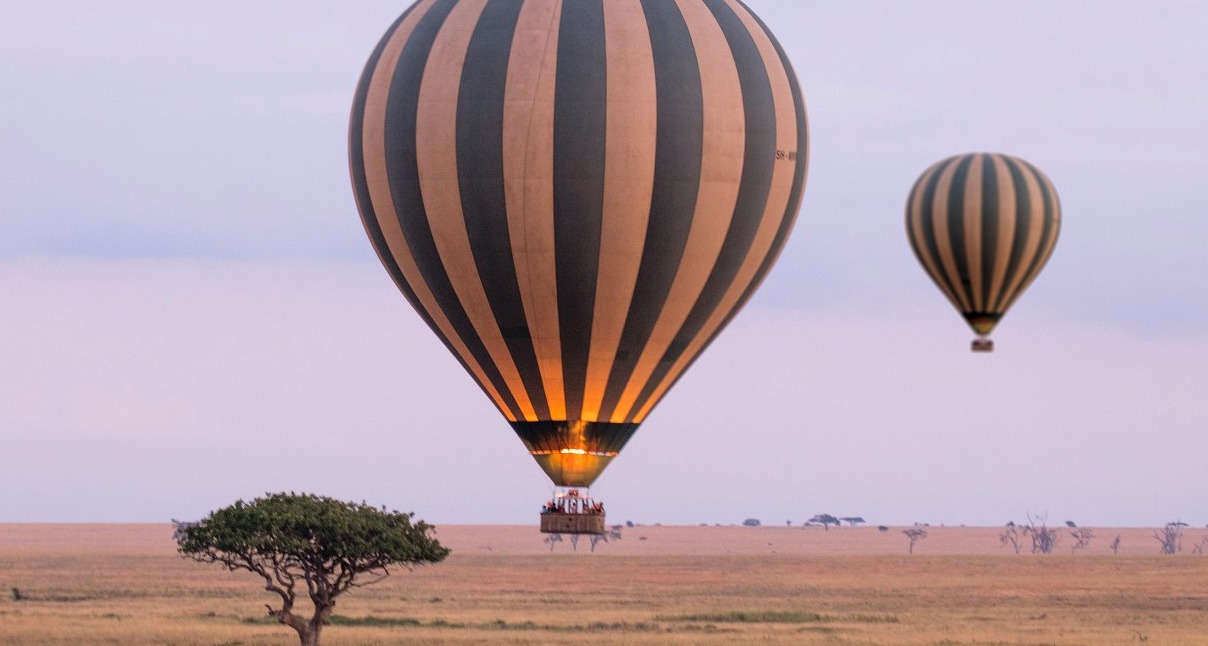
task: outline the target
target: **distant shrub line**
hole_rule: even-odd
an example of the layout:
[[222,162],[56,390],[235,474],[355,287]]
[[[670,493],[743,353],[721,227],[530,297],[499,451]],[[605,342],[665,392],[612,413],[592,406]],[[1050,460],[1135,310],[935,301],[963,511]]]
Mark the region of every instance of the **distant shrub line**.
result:
[[[501,619],[486,623],[460,623],[437,619],[427,622],[412,618],[398,618],[373,616],[351,617],[340,615],[333,615],[327,624],[334,626],[383,627],[416,627],[508,631],[530,631],[574,633],[625,632],[649,632],[716,631],[708,627],[682,627],[666,628],[656,623],[644,622],[596,622],[578,625],[557,625],[539,624],[532,621],[510,622]],[[242,623],[253,625],[276,625],[276,620],[271,617],[249,617],[242,619]]]
[[824,615],[819,613],[802,611],[729,611],[729,612],[666,616],[656,616],[655,621],[680,622],[745,623],[772,623],[793,624],[850,622],[855,623],[898,623],[899,619],[894,616],[860,615],[840,616]]

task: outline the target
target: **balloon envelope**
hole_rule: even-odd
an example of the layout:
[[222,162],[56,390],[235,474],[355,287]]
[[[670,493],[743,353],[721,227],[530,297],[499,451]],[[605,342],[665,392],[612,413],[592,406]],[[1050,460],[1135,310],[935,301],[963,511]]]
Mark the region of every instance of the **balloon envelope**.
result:
[[804,107],[791,66],[769,31],[737,0],[420,0],[400,17],[375,48],[357,88],[350,126],[350,164],[355,196],[368,237],[400,290],[497,407],[555,484],[588,487],[678,378],[752,294],[785,243],[794,222],[805,180],[807,135]]
[[1041,271],[1054,249],[1060,231],[1061,211],[1058,195],[1046,175],[1021,158],[995,153],[972,153],[950,157],[931,166],[914,184],[906,208],[906,229],[911,246],[921,265],[978,335],[988,335],[1006,312]]

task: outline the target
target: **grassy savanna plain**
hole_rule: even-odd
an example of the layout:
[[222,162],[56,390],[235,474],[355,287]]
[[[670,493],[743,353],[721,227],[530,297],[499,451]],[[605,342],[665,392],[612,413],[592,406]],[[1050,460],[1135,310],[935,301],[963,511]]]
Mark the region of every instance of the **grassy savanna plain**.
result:
[[[323,632],[324,645],[448,644],[723,644],[1014,645],[1207,644],[1208,636],[1208,558],[1190,552],[1208,530],[1188,528],[1184,553],[1163,557],[1150,529],[1098,529],[1090,548],[1071,555],[1069,537],[1050,555],[1017,554],[999,545],[995,528],[932,527],[912,557],[899,527],[882,533],[875,528],[703,527],[640,526],[626,529],[622,540],[600,545],[593,554],[585,540],[573,552],[568,541],[550,548],[533,527],[440,526],[436,536],[455,551],[445,563],[397,574],[376,585],[355,590],[338,602],[336,621]],[[169,525],[8,525],[0,525],[0,645],[78,644],[248,646],[297,644],[293,631],[265,620],[264,604],[274,601],[253,576],[184,560],[175,554]],[[1112,554],[1109,543],[1121,536],[1119,555]]]

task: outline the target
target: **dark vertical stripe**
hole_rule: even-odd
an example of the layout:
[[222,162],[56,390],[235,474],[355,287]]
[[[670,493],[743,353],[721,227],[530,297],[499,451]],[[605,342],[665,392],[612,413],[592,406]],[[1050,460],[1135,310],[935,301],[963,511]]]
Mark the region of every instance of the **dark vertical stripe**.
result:
[[523,0],[489,0],[468,44],[459,93],[456,118],[456,143],[458,178],[465,224],[479,278],[499,328],[523,382],[538,419],[549,419],[549,409],[516,275],[509,234],[503,172],[503,118],[505,89],[512,41]]
[[968,154],[956,160],[956,167],[948,196],[948,211],[946,215],[948,224],[948,240],[938,240],[938,243],[947,245],[951,251],[958,277],[957,293],[963,296],[970,308],[974,308],[974,299],[969,268],[969,259],[966,250],[965,239],[966,235],[964,223],[966,209],[965,198],[973,156]]
[[683,352],[699,333],[726,293],[747,256],[752,243],[765,214],[776,158],[776,113],[771,84],[761,54],[746,27],[723,0],[704,0],[723,31],[737,67],[744,108],[744,163],[733,218],[716,262],[695,304],[632,407],[629,421],[639,412]]
[[662,310],[682,257],[692,222],[699,188],[703,137],[703,96],[697,59],[689,30],[675,3],[664,0],[641,0],[651,38],[657,98],[657,121],[653,197],[644,248],[633,298],[626,319],[616,357],[601,406],[600,420],[610,418]]
[[1008,289],[1014,285],[1029,259],[1024,256],[1027,250],[1027,241],[1033,224],[1031,214],[1033,207],[1024,174],[1025,170],[1017,160],[1004,156],[1003,160],[1009,169],[1016,198],[1016,219],[1012,252],[1004,280],[1004,288],[993,311],[1003,311],[1011,302],[1019,287]]
[[[921,178],[912,187],[907,200],[907,207],[906,230],[908,240],[913,252],[922,266],[926,269],[924,261],[926,254],[922,241],[915,235],[915,223],[918,222],[921,228],[923,218],[921,205],[923,200],[918,194],[925,189]],[[920,209],[915,209],[916,199],[920,205]],[[924,176],[928,175],[925,171]]]
[[354,196],[366,232],[379,259],[402,293],[430,327],[435,330],[445,344],[452,349],[431,318],[423,309],[390,252],[384,236],[378,224],[368,186],[365,168],[363,147],[365,106],[372,77],[385,48],[405,19],[415,9],[414,5],[396,20],[376,46],[366,64],[356,89],[350,117],[349,136],[349,165]]
[[982,287],[981,300],[984,312],[994,312],[993,305],[990,301],[993,286],[994,270],[998,253],[997,245],[1001,206],[995,161],[996,155],[982,154],[982,198],[983,220],[981,242],[981,259]]
[[932,278],[943,287],[948,294],[955,300],[954,305],[959,308],[959,292],[946,271],[939,250],[940,244],[948,242],[938,240],[935,228],[936,215],[935,210],[935,199],[941,177],[950,165],[958,162],[955,157],[942,163],[935,173],[922,189],[924,193],[920,208],[920,219],[923,240],[921,241],[926,247],[936,267],[936,271]]
[[421,20],[401,52],[392,82],[390,96],[385,113],[385,154],[393,200],[408,246],[438,305],[507,405],[515,418],[520,419],[524,417],[510,391],[466,314],[448,278],[431,233],[418,177],[416,127],[419,94],[424,71],[430,52],[441,27],[458,0],[439,0]]
[[607,68],[602,0],[575,0],[563,3],[559,33],[554,119],[554,189],[555,257],[565,399],[568,420],[581,418],[594,313],[604,196]]

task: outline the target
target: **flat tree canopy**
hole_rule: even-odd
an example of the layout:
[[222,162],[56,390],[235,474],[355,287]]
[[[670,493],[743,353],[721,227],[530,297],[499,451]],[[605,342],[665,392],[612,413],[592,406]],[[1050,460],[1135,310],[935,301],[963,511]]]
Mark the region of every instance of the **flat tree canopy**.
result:
[[[263,578],[266,590],[280,596],[280,608],[268,605],[269,615],[297,630],[303,646],[317,646],[321,630],[331,617],[337,597],[352,588],[381,581],[396,567],[407,568],[442,561],[450,552],[429,534],[435,529],[423,521],[412,521],[413,515],[309,494],[277,493],[247,502],[240,500],[193,523],[176,523],[176,538],[181,556],[205,563],[218,563],[230,570],[246,570]],[[293,614],[298,593],[308,596],[314,607],[314,614],[308,619]]]

